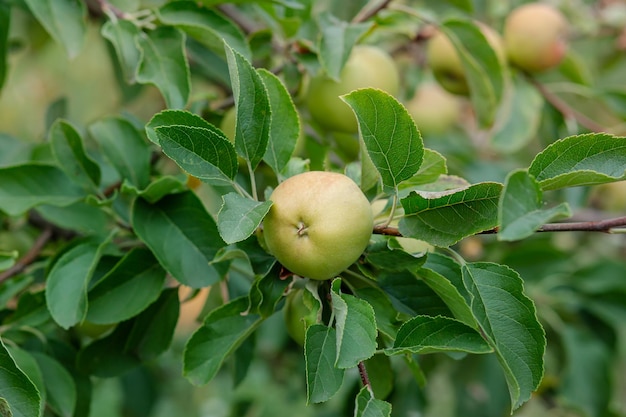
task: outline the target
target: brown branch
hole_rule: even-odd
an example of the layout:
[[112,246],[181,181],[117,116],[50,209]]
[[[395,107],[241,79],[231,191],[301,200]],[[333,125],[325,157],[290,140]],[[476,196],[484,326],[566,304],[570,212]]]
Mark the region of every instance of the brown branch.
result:
[[33,245],[25,255],[20,259],[10,268],[1,273],[0,274],[0,283],[1,283],[22,272],[39,257],[42,250],[52,237],[53,235],[53,229],[47,226],[41,233]]
[[369,379],[365,365],[363,361],[359,361],[358,366],[359,372],[363,385],[367,387],[371,390],[371,383]]
[[608,131],[605,127],[599,124],[585,115],[570,107],[568,104],[553,93],[544,85],[531,76],[527,76],[527,78],[535,88],[539,91],[546,101],[550,103],[555,108],[566,118],[570,118],[576,120],[577,123],[589,130],[593,132],[600,133]]
[[107,11],[110,11],[113,15],[119,19],[126,19],[127,15],[122,11],[116,7],[111,4],[108,0],[96,0],[97,3],[102,13],[106,14]]
[[250,34],[260,30],[257,24],[242,14],[240,12],[234,5],[228,4],[224,4],[217,7],[219,11],[230,19],[242,29],[245,34]]
[[366,21],[374,16],[387,7],[392,0],[383,0],[376,6],[370,9],[363,9],[352,19],[352,23],[358,23]]

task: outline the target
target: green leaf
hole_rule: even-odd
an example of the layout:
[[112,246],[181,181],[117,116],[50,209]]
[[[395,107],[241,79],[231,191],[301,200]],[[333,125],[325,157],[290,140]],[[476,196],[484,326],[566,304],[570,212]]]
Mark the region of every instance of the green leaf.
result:
[[174,26],[184,31],[190,36],[213,51],[218,53],[224,56],[224,42],[238,52],[248,60],[251,60],[252,54],[245,36],[237,26],[220,14],[213,10],[200,6],[197,2],[191,1],[179,1],[170,3],[157,10],[157,13],[161,22],[167,25]]
[[205,128],[215,132],[216,127],[201,117],[188,111],[182,110],[176,110],[166,109],[154,115],[145,127],[146,134],[149,140],[158,145],[160,145],[159,139],[156,130],[156,128],[163,126],[181,126]]
[[536,156],[527,171],[536,178],[540,185],[542,190],[552,190],[561,188],[595,184],[626,179],[626,137],[619,137],[604,133],[589,133],[561,139],[551,144]]
[[45,290],[30,292],[23,292],[19,298],[17,308],[14,313],[5,319],[5,323],[9,323],[13,326],[29,326],[36,327],[51,320],[50,313],[46,305]]
[[544,103],[543,98],[536,88],[520,76],[515,76],[504,96],[495,123],[491,138],[491,142],[495,150],[512,153],[518,151],[527,145],[531,140],[535,138],[540,124]]
[[470,96],[477,118],[480,127],[488,127],[492,125],[502,97],[505,86],[505,67],[487,39],[474,21],[454,18],[444,22],[440,27],[453,44],[461,60],[470,92]]
[[165,280],[165,272],[159,264],[157,260],[149,250],[142,248],[136,248],[129,252],[103,277],[88,291],[88,308],[86,320],[98,324],[111,324],[126,320],[140,313],[159,297]]
[[410,189],[421,185],[434,183],[441,176],[448,173],[448,171],[445,157],[436,151],[424,147],[424,158],[419,170],[414,176],[404,181],[399,185],[399,189],[402,190]]
[[19,252],[15,250],[13,251],[0,251],[0,271],[3,271],[8,269],[12,267],[15,263],[19,256]]
[[77,393],[75,381],[69,371],[55,359],[47,355],[33,351],[32,355],[35,359],[41,371],[46,390],[46,400],[47,406],[59,416],[68,417],[73,417],[77,399]]
[[374,22],[355,23],[351,23],[338,19],[327,12],[320,15],[321,36],[319,43],[319,56],[320,62],[326,73],[329,77],[339,82],[340,73],[349,57],[353,47],[361,36],[365,34],[372,26]]
[[121,177],[136,186],[142,188],[148,185],[150,174],[150,151],[148,144],[131,123],[126,119],[115,117],[107,117],[101,119],[89,126],[89,131],[101,148],[106,157],[115,168]]
[[364,386],[357,395],[355,401],[355,410],[354,417],[390,417],[392,407],[390,403],[379,399],[374,398],[367,386]]
[[511,409],[515,410],[530,398],[531,394],[538,386],[543,376],[543,359],[546,341],[544,331],[537,318],[534,303],[524,294],[522,279],[515,271],[503,265],[485,263],[468,263],[462,267],[464,283],[472,298],[471,307],[483,335],[493,348],[504,371],[511,398]]
[[466,352],[476,354],[481,354],[493,352],[493,350],[474,328],[454,319],[440,316],[434,317],[421,315],[414,317],[402,325],[398,332],[392,348],[386,349],[385,353],[392,355],[404,353],[415,353],[424,354],[448,351]]
[[359,298],[364,300],[371,305],[375,313],[376,324],[379,332],[387,336],[391,339],[394,339],[397,332],[398,328],[401,323],[398,319],[398,312],[394,307],[389,298],[379,287],[365,287],[356,290],[355,295]]
[[450,246],[464,238],[495,227],[497,223],[498,200],[503,185],[497,183],[486,182],[472,185],[466,188],[438,193],[424,193],[429,199],[415,192],[411,192],[409,196],[401,200],[406,215],[399,221],[399,229],[403,236],[419,239],[440,247]]
[[268,146],[263,159],[276,173],[280,173],[287,165],[296,147],[298,139],[301,134],[301,125],[299,115],[290,94],[280,79],[270,72],[264,69],[259,69],[258,73],[267,89],[271,111],[271,119]]
[[4,133],[0,133],[0,168],[3,167],[12,166],[27,163],[31,160],[31,155],[33,151],[33,145],[24,141]]
[[304,349],[305,353],[307,392],[307,403],[319,403],[327,401],[338,391],[342,384],[345,370],[334,366],[337,356],[337,340],[335,328],[325,326],[320,324],[315,324],[308,327],[306,334]]
[[181,181],[181,179],[173,176],[160,176],[150,183],[145,189],[141,190],[125,181],[122,183],[121,190],[122,193],[128,193],[142,198],[151,204],[156,202],[167,195],[186,191],[188,188],[185,182]]
[[391,271],[383,270],[378,273],[377,278],[380,287],[385,293],[389,295],[391,301],[397,311],[412,316],[420,314],[434,316],[441,315],[452,316],[451,311],[438,294],[421,280],[411,271]]
[[135,201],[132,211],[132,225],[139,238],[148,246],[164,268],[176,279],[183,284],[196,288],[207,286],[216,283],[220,278],[218,271],[210,264],[219,249],[225,245],[219,234],[214,220],[207,212],[202,203],[194,193],[189,191],[182,193],[166,196],[154,204],[149,204],[140,198]]
[[69,57],[73,58],[77,56],[81,49],[86,35],[87,27],[85,18],[86,12],[85,7],[83,2],[76,0],[25,0],[25,2],[33,14],[55,41],[63,45]]
[[54,320],[62,327],[66,329],[82,321],[86,315],[88,302],[87,295],[87,288],[104,248],[108,243],[108,239],[103,242],[91,240],[77,244],[59,257],[52,267],[46,279],[46,303]]
[[256,278],[249,293],[249,307],[248,312],[261,315],[264,319],[270,316],[276,311],[276,307],[283,297],[287,288],[291,284],[291,280],[280,279],[280,272],[281,266],[275,264],[273,268],[266,274],[260,278]]
[[101,174],[98,164],[86,154],[81,136],[69,122],[59,119],[51,127],[49,134],[49,139],[51,144],[52,152],[59,166],[68,176],[80,185],[87,190],[96,191],[100,183]]
[[11,216],[19,215],[38,205],[45,204],[60,206],[66,206],[75,202],[84,197],[82,190],[73,183],[64,172],[55,166],[34,163],[0,168],[0,209]]
[[422,268],[417,273],[420,279],[428,285],[446,304],[456,319],[472,328],[476,328],[477,324],[473,316],[469,305],[466,300],[449,278],[433,270],[426,268]]
[[184,108],[188,100],[190,92],[190,69],[184,51],[185,37],[183,33],[176,28],[165,26],[160,27],[148,33],[141,33],[136,37],[141,53],[141,58],[136,75],[137,82],[144,84],[148,83],[156,86],[162,94],[168,108]]
[[0,398],[5,400],[4,407],[9,407],[9,414],[5,415],[16,417],[32,417],[40,415],[40,409],[41,397],[38,390],[28,376],[23,373],[9,353],[2,339],[0,337]]
[[218,229],[223,240],[228,244],[235,243],[246,239],[253,234],[260,224],[272,205],[271,201],[260,202],[240,195],[236,193],[229,193],[222,197],[223,203],[218,215],[217,221]]
[[473,12],[474,9],[472,0],[444,0],[448,3],[456,7],[469,13]]
[[164,152],[186,172],[208,183],[222,185],[231,184],[237,172],[238,166],[236,154],[232,144],[219,129],[213,127],[209,129],[201,127],[172,125],[168,126],[157,127],[156,131],[159,142]]
[[373,356],[376,349],[376,322],[373,308],[365,301],[348,294],[340,294],[341,279],[333,280],[331,293],[333,310],[336,322],[337,356],[334,363],[336,367],[344,369],[354,367],[360,362]]
[[8,58],[7,60],[9,45],[9,28],[11,17],[11,11],[9,5],[1,2],[0,7],[0,90],[1,92],[8,70]]
[[351,92],[341,97],[353,110],[358,120],[360,133],[371,159],[381,175],[383,187],[388,193],[398,189],[398,184],[414,176],[418,171],[422,163],[424,155],[424,148],[421,136],[412,118],[407,111],[394,97],[383,91],[370,88],[366,88]]
[[41,205],[37,207],[36,211],[45,219],[53,224],[68,230],[74,230],[82,234],[96,234],[105,235],[112,225],[113,221],[107,212],[98,207],[80,201],[64,207],[60,207],[48,205]]
[[103,37],[111,42],[121,66],[124,77],[127,83],[134,83],[138,66],[141,58],[141,52],[135,40],[140,35],[141,31],[138,26],[129,20],[121,19],[114,20],[110,20],[104,23],[101,29],[101,33]]
[[245,58],[226,44],[225,47],[234,99],[237,111],[235,141],[235,146],[238,153],[248,161],[252,169],[256,167],[265,154],[268,146],[270,130],[271,112],[268,92],[259,74]]
[[183,373],[193,383],[197,385],[206,384],[214,377],[226,358],[251,334],[262,321],[259,315],[245,313],[248,307],[248,297],[240,297],[211,312],[205,319],[202,326],[191,336],[186,345],[183,358]]
[[38,392],[41,400],[40,405],[39,415],[43,415],[44,408],[46,404],[46,389],[42,373],[40,368],[32,354],[28,351],[21,348],[14,344],[6,347],[10,355],[13,359],[17,367],[31,380]]
[[543,198],[539,183],[525,170],[515,170],[507,176],[504,189],[501,195],[499,204],[498,221],[500,228],[497,235],[499,240],[506,241],[520,240],[531,235],[544,224],[555,219],[572,216],[568,204],[564,203],[548,209],[543,209]]

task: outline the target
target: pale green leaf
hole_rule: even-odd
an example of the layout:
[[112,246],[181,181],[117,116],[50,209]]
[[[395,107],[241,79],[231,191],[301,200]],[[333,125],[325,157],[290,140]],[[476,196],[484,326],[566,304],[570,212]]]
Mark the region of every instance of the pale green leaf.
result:
[[360,391],[356,397],[355,402],[355,410],[354,417],[390,417],[392,407],[390,403],[379,399],[374,398],[368,387],[364,386]]
[[141,51],[141,59],[138,66],[136,77],[137,82],[144,84],[148,83],[156,86],[162,94],[168,107],[177,109],[184,108],[188,100],[190,92],[190,69],[184,51],[185,35],[177,29],[167,26],[162,26],[147,33],[140,33],[136,38]]
[[497,225],[497,213],[499,196],[502,188],[502,184],[486,182],[473,185],[463,189],[437,193],[429,193],[427,198],[415,192],[401,200],[406,215],[400,220],[399,227],[403,236],[419,239],[440,247],[450,246],[463,238],[492,228]]
[[166,196],[154,204],[150,204],[142,199],[137,199],[133,205],[131,221],[134,230],[140,239],[148,246],[164,268],[176,279],[183,284],[198,288],[213,284],[220,279],[219,273],[211,263],[220,248],[225,246],[218,232],[215,222],[206,210],[202,203],[193,192],[188,191],[182,193]]
[[217,218],[218,229],[223,240],[228,244],[239,242],[251,236],[260,224],[272,205],[271,201],[260,202],[240,195],[236,193],[230,193],[222,196],[223,202]]
[[554,142],[536,156],[528,170],[540,184],[542,190],[552,190],[561,188],[595,184],[626,179],[626,137],[619,137],[604,133],[590,133],[565,138]]
[[9,215],[15,216],[23,213],[34,207],[43,204],[48,204],[60,206],[66,206],[75,202],[84,197],[83,191],[71,181],[63,171],[55,166],[32,163],[29,164],[0,168],[0,209]]
[[102,25],[101,32],[102,36],[111,42],[114,49],[123,72],[124,78],[128,83],[134,83],[138,66],[141,58],[141,52],[135,40],[141,32],[138,26],[129,20],[121,19],[114,20],[109,20]]
[[33,14],[55,41],[62,44],[70,58],[76,57],[80,51],[83,45],[87,30],[87,26],[85,17],[86,13],[84,3],[78,0],[24,0]]
[[235,138],[235,146],[238,153],[247,160],[251,168],[255,168],[262,159],[267,149],[269,140],[271,116],[271,110],[268,92],[259,74],[250,63],[240,54],[226,44],[225,47],[234,99],[237,111]]
[[259,315],[246,313],[248,306],[248,297],[240,297],[212,311],[205,319],[201,327],[191,336],[185,347],[183,359],[183,373],[193,383],[197,385],[206,384],[214,377],[224,361],[257,327],[263,321]]
[[337,343],[336,332],[334,328],[325,326],[320,324],[315,324],[308,327],[306,333],[304,350],[306,367],[307,397],[307,403],[320,403],[326,401],[336,394],[342,384],[345,370],[334,366],[337,356]]
[[398,188],[398,184],[412,177],[418,172],[424,157],[424,148],[421,136],[412,118],[404,106],[392,96],[380,90],[369,88],[354,91],[341,97],[345,102],[350,105],[357,117],[360,133],[370,157],[381,176],[384,189],[388,192],[392,192]]
[[546,342],[544,330],[538,320],[533,302],[524,294],[523,281],[515,271],[503,265],[483,262],[465,264],[462,269],[464,283],[472,298],[471,307],[483,335],[493,348],[504,371],[511,398],[511,410],[515,410],[530,398],[532,392],[536,390],[543,377],[543,358]]
[[13,251],[6,251],[2,250],[1,252],[0,250],[0,271],[3,271],[8,269],[12,267],[15,263],[19,256],[19,252],[15,250]]
[[392,355],[404,353],[415,353],[424,354],[448,351],[466,352],[476,354],[491,353],[493,350],[474,328],[452,318],[440,316],[434,317],[421,315],[412,318],[401,326],[398,332],[392,348],[386,349],[385,353]]
[[333,281],[331,294],[333,310],[336,321],[337,356],[335,360],[335,366],[344,369],[354,367],[360,362],[373,356],[376,349],[376,322],[373,308],[364,300],[340,292],[341,280],[337,279]]
[[476,328],[477,324],[473,316],[469,305],[459,290],[451,281],[449,277],[428,268],[423,268],[418,271],[417,275],[424,282],[445,302],[456,319],[472,328]]
[[225,185],[232,184],[238,168],[237,157],[232,143],[215,126],[210,129],[201,127],[176,125],[156,127],[157,136],[164,153],[180,166],[186,172],[201,180],[210,184]]
[[4,342],[0,337],[0,398],[5,400],[4,407],[8,406],[10,412],[9,416],[18,417],[34,417],[40,415],[40,405],[42,400],[37,388],[29,378],[16,364],[6,347]]
[[538,182],[525,170],[516,170],[508,175],[500,198],[498,215],[500,227],[498,233],[498,239],[505,241],[519,240],[530,236],[543,225],[548,222],[560,218],[569,217],[571,213],[567,204],[563,203],[548,209],[543,208],[542,192]]
[[421,185],[433,183],[441,176],[448,173],[445,157],[436,151],[424,147],[424,158],[419,170],[414,176],[402,182],[399,186],[400,191],[405,190],[420,186]]

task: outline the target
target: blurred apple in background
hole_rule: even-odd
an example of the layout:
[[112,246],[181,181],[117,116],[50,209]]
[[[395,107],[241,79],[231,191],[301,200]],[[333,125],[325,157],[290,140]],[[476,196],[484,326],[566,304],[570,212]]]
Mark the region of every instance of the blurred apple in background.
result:
[[422,136],[425,137],[441,134],[447,131],[458,121],[461,110],[461,103],[459,98],[443,89],[441,86],[433,82],[426,82],[419,86],[414,95],[410,100],[405,103],[405,106],[415,122]]

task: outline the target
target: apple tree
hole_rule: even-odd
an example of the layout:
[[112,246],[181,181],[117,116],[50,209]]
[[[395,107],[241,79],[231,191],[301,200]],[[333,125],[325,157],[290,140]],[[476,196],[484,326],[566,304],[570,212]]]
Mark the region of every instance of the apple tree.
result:
[[347,0],[239,0],[0,0],[0,416],[317,415],[392,416],[626,416],[626,186],[626,7],[619,1],[562,0],[534,2]]

